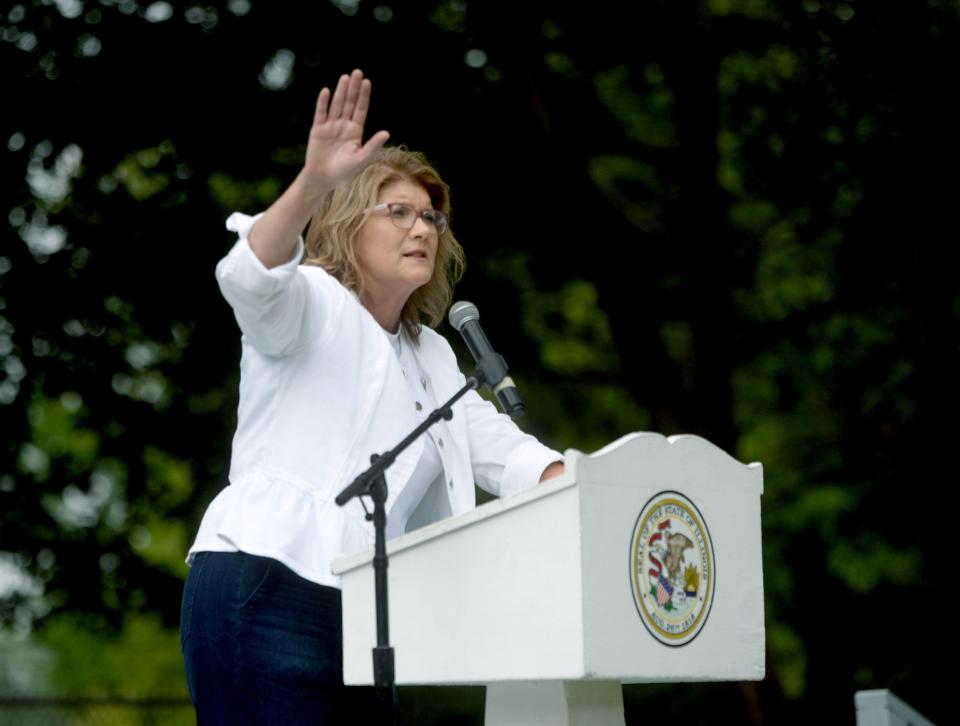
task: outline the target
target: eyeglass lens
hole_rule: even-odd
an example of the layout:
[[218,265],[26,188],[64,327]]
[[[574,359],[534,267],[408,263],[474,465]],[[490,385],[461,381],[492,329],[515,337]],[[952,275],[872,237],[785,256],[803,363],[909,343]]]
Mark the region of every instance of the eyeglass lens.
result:
[[[389,206],[390,216],[395,225],[407,229],[411,229],[415,224],[417,217],[420,216],[414,208],[408,205],[400,203],[395,203]],[[439,234],[444,231],[446,224],[446,219],[441,211],[429,209],[425,209],[421,215],[425,223],[435,228]]]

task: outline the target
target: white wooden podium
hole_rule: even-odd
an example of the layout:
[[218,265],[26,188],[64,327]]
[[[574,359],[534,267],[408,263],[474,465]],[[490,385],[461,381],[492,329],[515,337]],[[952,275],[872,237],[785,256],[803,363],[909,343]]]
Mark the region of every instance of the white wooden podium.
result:
[[[388,543],[390,637],[396,660],[398,685],[487,684],[486,724],[624,724],[621,683],[759,680],[765,675],[760,513],[762,465],[743,465],[701,437],[636,433],[625,436],[591,455],[568,449],[565,475],[517,496],[493,501],[461,516],[437,522]],[[376,642],[372,550],[337,558],[332,570],[343,577],[344,680],[348,684],[372,684],[372,649]]]

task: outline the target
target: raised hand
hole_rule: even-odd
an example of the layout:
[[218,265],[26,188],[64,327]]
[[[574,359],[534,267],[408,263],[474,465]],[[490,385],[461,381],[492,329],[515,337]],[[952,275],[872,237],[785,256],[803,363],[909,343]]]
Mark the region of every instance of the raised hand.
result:
[[253,226],[248,235],[250,247],[265,266],[271,268],[289,261],[296,247],[298,238],[320,201],[337,185],[351,178],[371,162],[374,154],[389,138],[387,131],[379,131],[363,144],[363,128],[369,105],[371,85],[359,69],[341,77],[333,94],[326,87],[320,91],[309,137],[304,167],[290,186]]
[[334,186],[349,179],[369,164],[374,154],[389,139],[389,132],[379,131],[363,144],[363,133],[371,92],[371,83],[360,70],[354,70],[349,76],[345,74],[341,76],[332,95],[328,88],[323,88],[318,97],[315,114],[308,141],[305,163],[302,175],[309,197],[320,197]]

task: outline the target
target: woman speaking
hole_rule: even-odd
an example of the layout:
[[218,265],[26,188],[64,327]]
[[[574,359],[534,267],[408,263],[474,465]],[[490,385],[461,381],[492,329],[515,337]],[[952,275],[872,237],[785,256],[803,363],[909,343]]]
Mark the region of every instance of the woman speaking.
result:
[[[449,188],[421,154],[384,146],[389,134],[380,130],[363,143],[363,129],[372,89],[358,69],[319,94],[303,167],[294,182],[266,212],[254,217],[234,213],[226,223],[240,238],[217,266],[216,278],[242,332],[240,399],[228,484],[208,507],[187,560],[191,565],[184,592],[180,631],[190,690],[200,724],[339,724],[341,713],[361,722],[377,706],[373,688],[345,688],[342,681],[341,603],[338,579],[329,565],[339,554],[373,546],[373,531],[357,498],[340,508],[333,501],[338,492],[368,466],[370,454],[388,450],[465,383],[451,347],[433,328],[442,320],[464,265],[463,252],[449,225]],[[387,535],[392,536],[475,507],[474,482],[498,496],[514,494],[562,472],[562,456],[519,430],[513,422],[472,391],[453,406],[454,417],[430,428],[387,469]]]

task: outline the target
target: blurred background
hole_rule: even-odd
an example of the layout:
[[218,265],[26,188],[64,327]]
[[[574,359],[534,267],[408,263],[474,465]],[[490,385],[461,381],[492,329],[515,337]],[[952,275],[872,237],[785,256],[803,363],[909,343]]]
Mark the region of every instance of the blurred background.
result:
[[[937,659],[955,626],[949,590],[955,517],[950,493],[960,355],[960,286],[956,268],[957,72],[960,67],[960,1],[672,0],[560,2],[487,0],[225,0],[201,4],[123,0],[28,0],[0,8],[0,724],[192,724],[177,632],[186,551],[206,505],[224,484],[237,401],[239,334],[212,272],[233,241],[223,222],[234,209],[252,213],[270,204],[299,170],[317,92],[357,66],[374,81],[368,128],[428,154],[452,187],[454,229],[466,250],[469,267],[456,296],[474,301],[527,401],[526,428],[556,448],[590,451],[632,430],[698,434],[743,460],[764,463],[763,533],[768,675],[763,682],[626,687],[627,724],[663,717],[688,723],[854,723],[854,691],[887,687],[933,720],[947,720],[950,668]],[[406,719],[412,724],[480,724],[482,688],[402,690]]]

